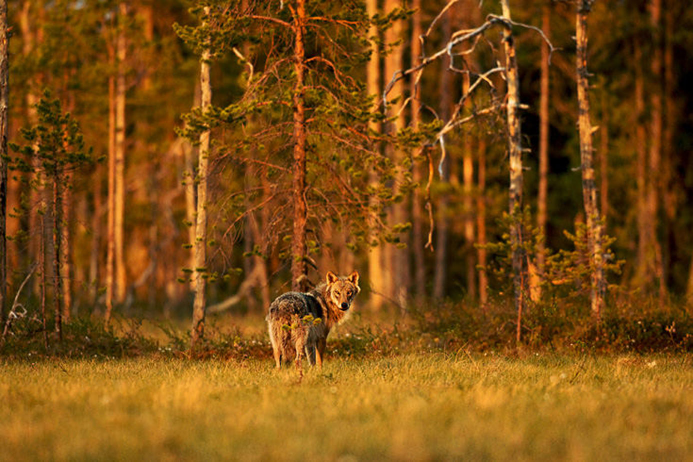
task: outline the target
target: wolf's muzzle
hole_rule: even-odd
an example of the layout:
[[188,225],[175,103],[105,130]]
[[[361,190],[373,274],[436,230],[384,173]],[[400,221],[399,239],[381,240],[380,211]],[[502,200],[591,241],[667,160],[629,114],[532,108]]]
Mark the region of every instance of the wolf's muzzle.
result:
[[347,311],[349,309],[349,305],[346,303],[342,303],[341,306],[341,310],[343,311]]

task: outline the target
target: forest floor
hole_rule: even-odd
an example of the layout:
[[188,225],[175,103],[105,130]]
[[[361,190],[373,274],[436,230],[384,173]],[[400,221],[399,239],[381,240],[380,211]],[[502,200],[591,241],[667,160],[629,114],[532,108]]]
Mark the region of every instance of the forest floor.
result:
[[565,355],[535,352],[518,356],[462,351],[456,353],[430,352],[372,355],[356,358],[331,355],[322,370],[307,369],[302,380],[293,367],[278,372],[268,358],[192,359],[149,355],[127,358],[0,358],[0,433],[3,439],[0,460],[16,461],[29,460],[343,460],[690,460],[693,449],[693,357],[689,354]]

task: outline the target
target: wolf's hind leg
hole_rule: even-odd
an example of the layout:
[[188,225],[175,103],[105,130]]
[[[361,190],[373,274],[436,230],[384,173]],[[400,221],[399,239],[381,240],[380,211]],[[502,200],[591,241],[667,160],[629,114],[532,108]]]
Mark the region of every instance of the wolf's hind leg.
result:
[[278,369],[281,369],[281,365],[282,357],[280,346],[278,345],[273,344],[272,346],[273,348],[273,352],[277,370]]
[[323,358],[324,360],[324,354],[326,346],[326,339],[318,339],[317,343],[316,354],[317,364],[319,368],[322,368]]
[[296,354],[295,361],[297,369],[299,372],[300,377],[303,377],[302,360],[302,356],[306,354],[306,338],[307,336],[305,332],[299,331],[295,331],[295,346]]
[[315,345],[307,345],[305,348],[305,353],[309,363],[311,366],[315,366],[316,362],[316,349]]

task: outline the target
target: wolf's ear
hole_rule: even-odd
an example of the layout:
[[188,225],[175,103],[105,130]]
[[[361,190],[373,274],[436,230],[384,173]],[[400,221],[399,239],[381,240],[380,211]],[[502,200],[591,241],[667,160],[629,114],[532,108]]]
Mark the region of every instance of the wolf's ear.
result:
[[326,282],[327,284],[331,284],[338,280],[338,276],[336,275],[330,271],[328,271],[326,277]]
[[348,277],[348,280],[353,284],[358,287],[359,275],[357,271],[353,271]]

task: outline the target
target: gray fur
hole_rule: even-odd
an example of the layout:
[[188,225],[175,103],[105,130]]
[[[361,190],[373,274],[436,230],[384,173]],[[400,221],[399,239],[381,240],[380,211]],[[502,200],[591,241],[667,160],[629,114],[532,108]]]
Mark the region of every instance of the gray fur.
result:
[[353,272],[349,277],[339,277],[328,271],[325,283],[306,293],[288,292],[275,299],[270,306],[267,318],[270,339],[277,368],[281,368],[281,363],[295,356],[296,365],[301,371],[301,358],[306,355],[310,364],[322,366],[327,337],[331,329],[344,319],[355,297],[361,291],[358,285],[359,273]]

